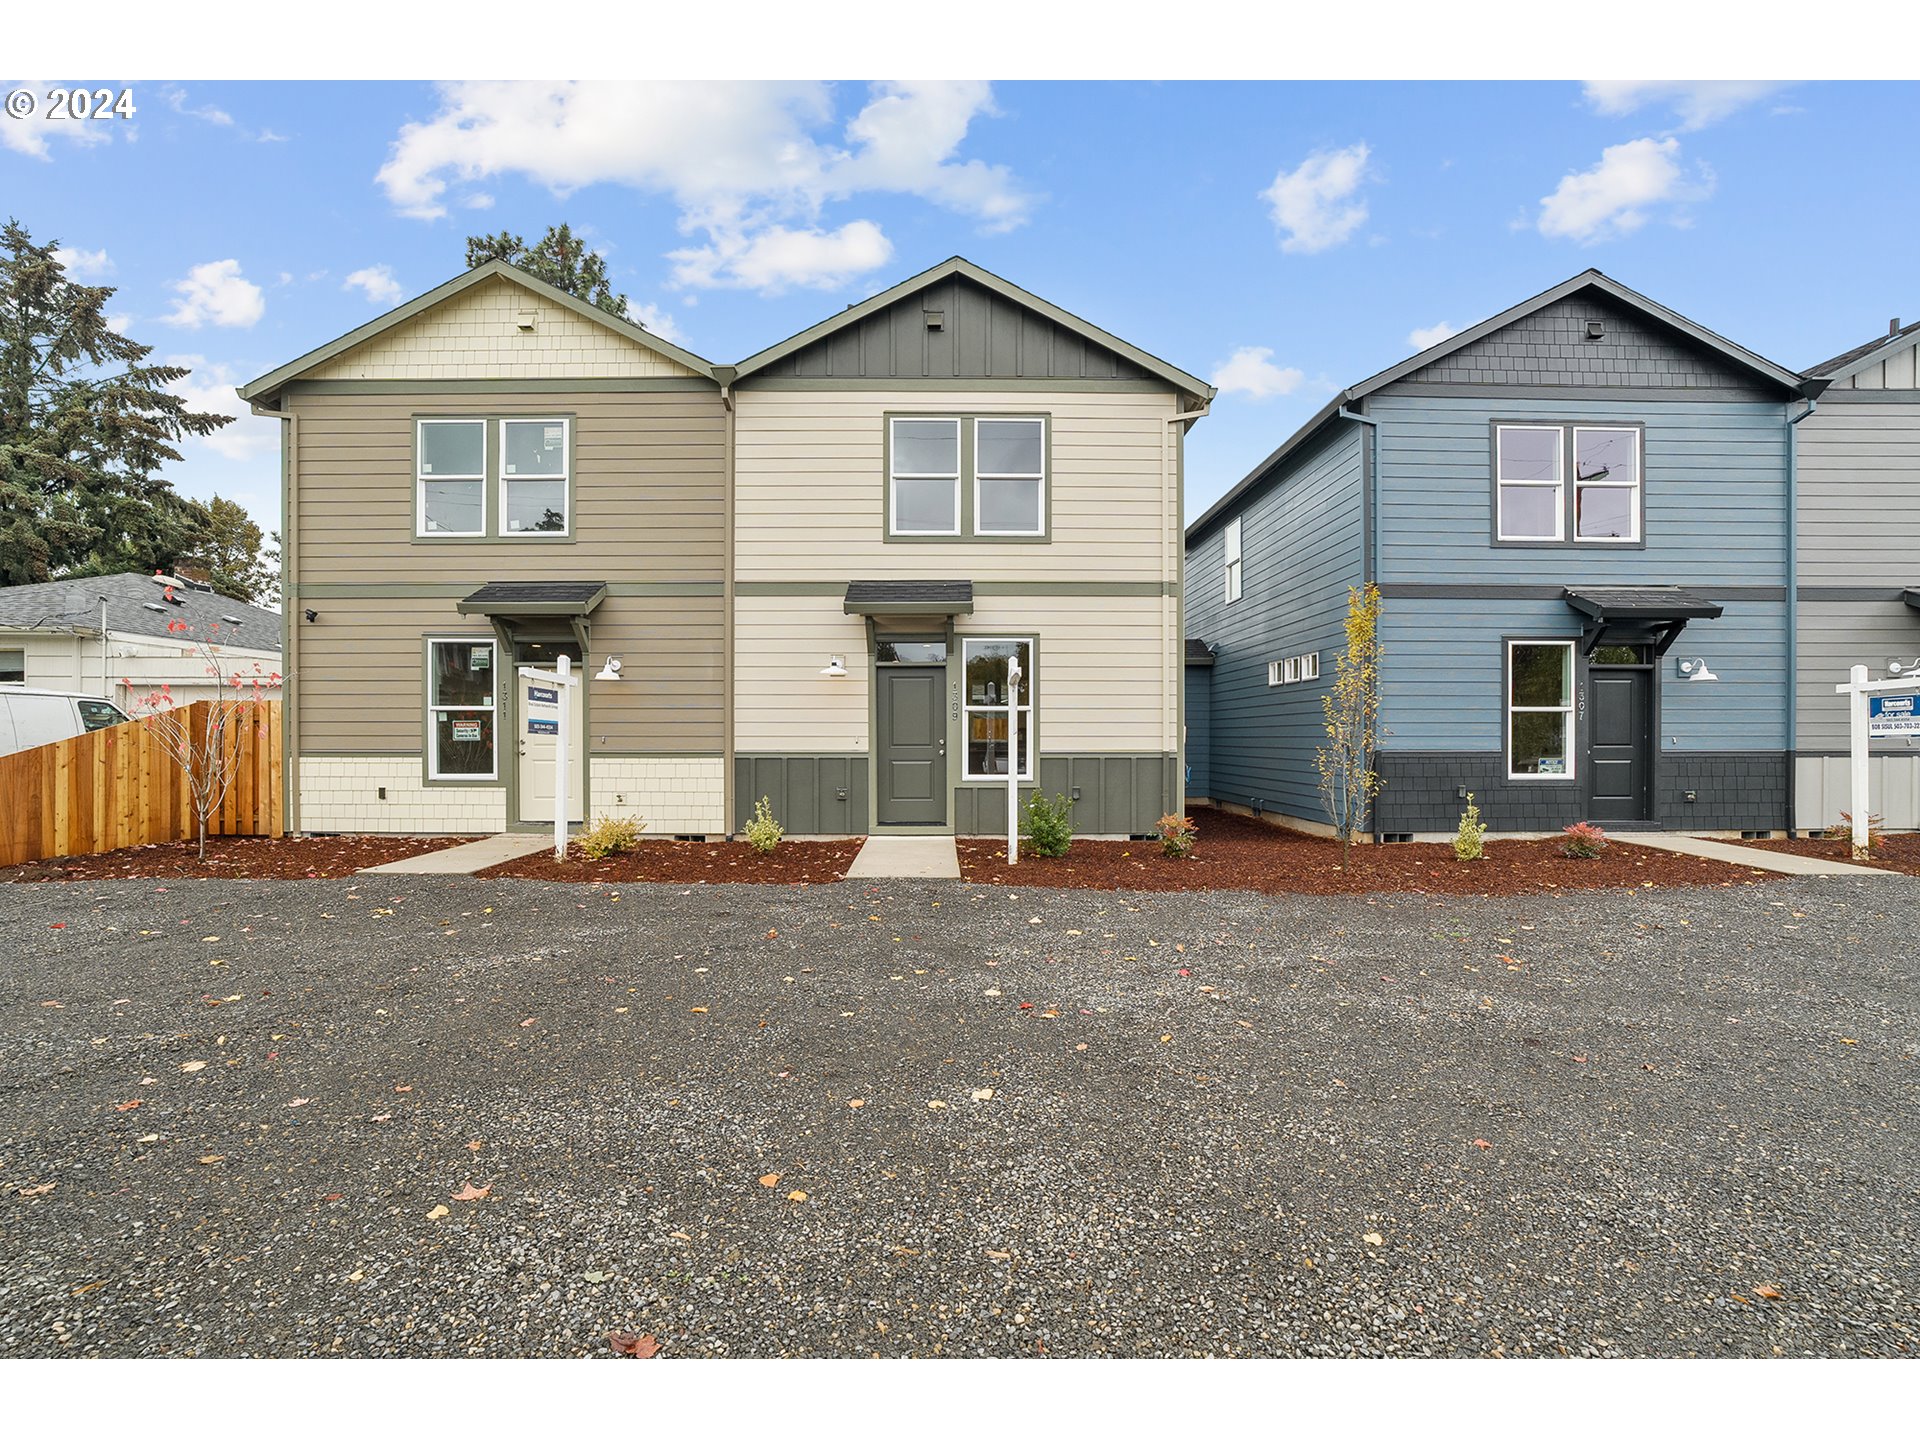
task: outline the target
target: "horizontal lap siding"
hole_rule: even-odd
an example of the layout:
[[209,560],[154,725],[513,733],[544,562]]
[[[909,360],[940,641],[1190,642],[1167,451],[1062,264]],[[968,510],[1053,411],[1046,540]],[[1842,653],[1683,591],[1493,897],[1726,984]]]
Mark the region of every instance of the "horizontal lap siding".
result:
[[1827,403],[1797,427],[1800,498],[1800,584],[1905,586],[1920,584],[1920,391],[1909,391],[1906,403]]
[[[840,596],[774,597],[741,596],[736,599],[734,638],[735,749],[738,753],[827,754],[866,751],[869,673],[865,624],[859,617],[844,615]],[[842,655],[849,673],[840,679],[819,674],[831,655]],[[865,812],[858,818],[864,831]]]
[[[1852,665],[1866,665],[1876,677],[1883,674],[1887,659],[1896,657],[1910,663],[1920,652],[1920,615],[1900,600],[1832,602],[1802,600],[1800,607],[1797,698],[1798,712],[1796,746],[1799,751],[1848,752],[1851,743],[1848,698],[1835,692],[1834,685],[1846,682]],[[1875,753],[1914,754],[1914,747],[1897,737],[1873,744]]]

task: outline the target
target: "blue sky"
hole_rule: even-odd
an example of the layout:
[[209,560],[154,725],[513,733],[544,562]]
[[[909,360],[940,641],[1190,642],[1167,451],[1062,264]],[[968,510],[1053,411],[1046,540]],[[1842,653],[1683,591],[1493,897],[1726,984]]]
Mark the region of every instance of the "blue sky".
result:
[[[1797,369],[1880,333],[1891,316],[1920,317],[1911,239],[1920,216],[1914,145],[1855,138],[1912,135],[1920,92],[1913,84],[1245,83],[766,84],[134,83],[136,117],[77,126],[0,119],[0,196],[39,239],[58,237],[90,281],[120,287],[109,309],[162,356],[190,356],[199,403],[239,410],[230,389],[461,271],[466,234],[507,227],[531,237],[564,218],[606,251],[617,283],[657,329],[716,362],[734,361],[956,252],[1223,387],[1212,414],[1190,435],[1187,508],[1195,516],[1339,388],[1412,354],[1416,333],[1462,328],[1591,265],[1761,353]],[[247,418],[191,452],[171,476],[187,494],[226,493],[277,525],[277,454],[272,423]]]

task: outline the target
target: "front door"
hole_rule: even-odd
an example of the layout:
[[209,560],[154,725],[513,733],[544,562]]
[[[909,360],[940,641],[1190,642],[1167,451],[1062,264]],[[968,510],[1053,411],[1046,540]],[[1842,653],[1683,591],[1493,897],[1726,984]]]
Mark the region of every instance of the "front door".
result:
[[947,797],[944,706],[945,666],[877,666],[876,818],[880,825],[943,825],[947,818]]
[[[558,738],[555,687],[516,674],[517,709],[519,816],[522,823],[553,823]],[[583,821],[585,814],[583,684],[572,686],[569,698],[569,748],[568,821]],[[522,648],[518,661],[551,671],[561,650],[570,655],[575,673],[579,673],[581,661],[577,645],[549,645]]]
[[1645,822],[1652,819],[1652,675],[1651,668],[1595,665],[1588,672],[1590,702],[1587,765],[1590,801],[1588,818],[1597,823]]

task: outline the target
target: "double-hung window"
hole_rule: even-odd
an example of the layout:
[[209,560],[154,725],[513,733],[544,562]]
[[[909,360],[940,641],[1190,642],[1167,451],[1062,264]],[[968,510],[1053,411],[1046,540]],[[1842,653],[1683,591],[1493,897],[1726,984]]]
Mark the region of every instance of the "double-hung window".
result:
[[1008,773],[1008,700],[1009,660],[1017,657],[1021,673],[1017,697],[1017,733],[1021,779],[1031,779],[1034,772],[1032,750],[1032,697],[1034,692],[1033,645],[1028,639],[964,638],[962,642],[966,750],[965,779],[1005,779]]
[[497,776],[495,719],[496,647],[492,640],[460,639],[432,639],[428,640],[427,677],[428,778],[435,780],[492,780]]
[[20,649],[0,650],[0,684],[24,684],[26,678],[25,649]]
[[1578,426],[1573,427],[1575,540],[1605,543],[1631,543],[1639,541],[1641,482],[1640,431],[1634,427]]
[[1561,541],[1564,537],[1563,429],[1559,426],[1500,425],[1496,429],[1497,534],[1501,541]]
[[960,479],[961,421],[956,418],[893,418],[889,422],[889,532],[899,536],[956,536],[960,534]]
[[1238,601],[1242,594],[1242,538],[1241,519],[1237,517],[1227,523],[1224,534],[1224,599],[1227,604]]
[[482,419],[422,419],[416,422],[417,534],[421,536],[477,537],[486,534],[487,423]]
[[503,535],[566,534],[570,531],[570,421],[564,418],[501,419],[500,423],[501,487],[501,527]]
[[974,528],[977,535],[1037,536],[1045,532],[1045,420],[1038,418],[979,418],[974,421]]
[[1507,647],[1508,675],[1507,718],[1508,775],[1510,779],[1571,778],[1574,773],[1574,642],[1509,641]]

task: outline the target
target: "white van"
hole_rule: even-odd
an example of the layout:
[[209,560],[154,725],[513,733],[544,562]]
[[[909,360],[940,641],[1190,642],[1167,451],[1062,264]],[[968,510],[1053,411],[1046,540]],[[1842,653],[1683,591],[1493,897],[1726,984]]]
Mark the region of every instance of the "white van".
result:
[[129,721],[130,717],[111,701],[87,694],[7,686],[0,686],[0,755],[9,754]]

